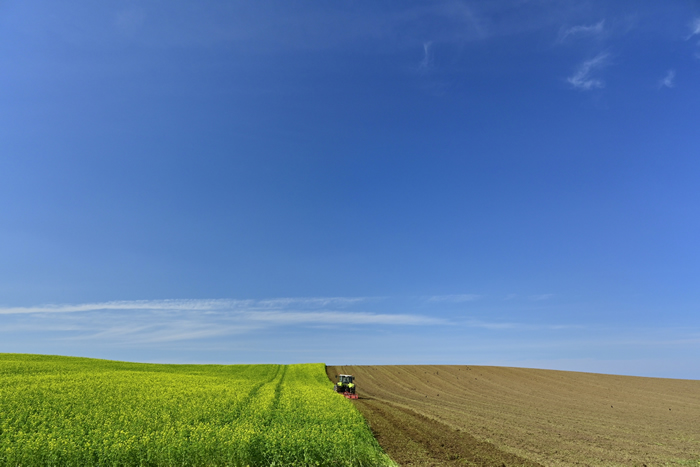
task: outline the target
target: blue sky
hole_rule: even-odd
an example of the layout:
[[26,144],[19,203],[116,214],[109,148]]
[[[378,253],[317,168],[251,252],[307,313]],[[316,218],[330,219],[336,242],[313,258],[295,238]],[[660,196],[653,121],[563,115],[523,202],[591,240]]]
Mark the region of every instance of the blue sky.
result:
[[700,379],[700,142],[697,114],[700,107],[700,5],[693,2],[535,0],[400,2],[123,1],[96,2],[0,1],[0,352],[32,352],[154,362],[236,363],[321,361],[330,364],[448,363],[505,365]]

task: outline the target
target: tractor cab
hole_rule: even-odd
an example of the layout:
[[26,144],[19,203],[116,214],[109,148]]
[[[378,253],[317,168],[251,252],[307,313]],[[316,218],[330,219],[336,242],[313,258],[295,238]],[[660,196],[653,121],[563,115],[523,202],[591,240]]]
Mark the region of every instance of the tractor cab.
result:
[[335,384],[334,389],[336,392],[341,393],[347,398],[353,399],[357,399],[358,397],[356,394],[356,388],[354,382],[354,376],[350,375],[340,374],[342,375],[336,375],[338,379],[337,383]]
[[353,383],[354,377],[351,375],[339,375],[339,382],[345,384],[349,384]]

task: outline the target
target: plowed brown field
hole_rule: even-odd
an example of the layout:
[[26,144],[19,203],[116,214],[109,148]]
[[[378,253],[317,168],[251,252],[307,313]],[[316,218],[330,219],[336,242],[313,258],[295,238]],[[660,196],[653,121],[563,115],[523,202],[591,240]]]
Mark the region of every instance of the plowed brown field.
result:
[[369,422],[378,440],[389,455],[401,465],[556,466],[572,465],[617,466],[700,465],[700,381],[634,377],[558,371],[497,367],[463,366],[348,366],[326,367],[329,378],[341,373],[355,375],[360,399],[354,402]]

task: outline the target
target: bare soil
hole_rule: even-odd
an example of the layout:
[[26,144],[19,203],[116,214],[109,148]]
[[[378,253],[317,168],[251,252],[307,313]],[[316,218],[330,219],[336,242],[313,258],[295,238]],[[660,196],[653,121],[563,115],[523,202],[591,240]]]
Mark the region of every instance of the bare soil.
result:
[[467,366],[417,366],[349,366],[327,367],[329,378],[341,373],[355,375],[360,400],[353,401],[366,418],[385,451],[401,465],[426,466],[475,465],[480,466],[559,466],[580,465],[603,466],[642,466],[683,465],[700,467],[700,381],[634,377],[518,368]]

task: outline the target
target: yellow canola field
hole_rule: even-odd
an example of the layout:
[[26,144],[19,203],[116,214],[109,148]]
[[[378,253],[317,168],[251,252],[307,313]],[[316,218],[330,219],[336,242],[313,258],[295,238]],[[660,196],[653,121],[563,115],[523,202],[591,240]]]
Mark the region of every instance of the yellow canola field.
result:
[[347,400],[333,392],[323,364],[279,365],[168,365],[128,363],[78,358],[11,354],[0,354],[0,465],[25,466],[44,465],[89,466],[115,465],[138,466],[247,466],[292,465],[375,466],[395,465],[382,451],[361,415]]

